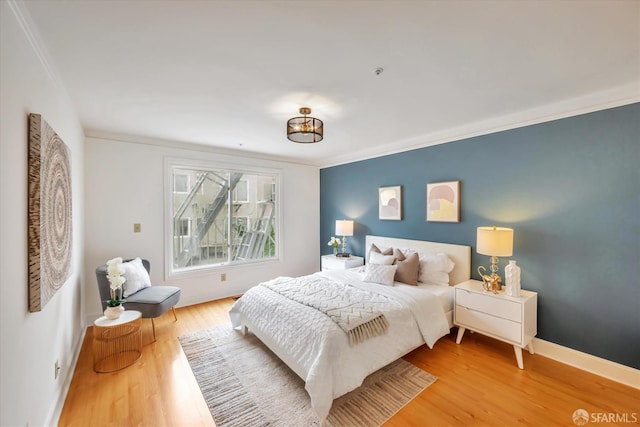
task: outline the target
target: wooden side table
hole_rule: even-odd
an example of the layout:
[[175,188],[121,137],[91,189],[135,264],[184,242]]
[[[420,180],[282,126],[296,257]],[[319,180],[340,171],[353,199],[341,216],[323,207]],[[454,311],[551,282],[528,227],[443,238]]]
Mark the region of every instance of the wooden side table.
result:
[[133,310],[125,310],[118,319],[110,320],[103,316],[99,318],[94,322],[93,334],[93,348],[94,372],[112,372],[130,366],[140,358],[142,345],[140,325],[142,321],[141,312]]

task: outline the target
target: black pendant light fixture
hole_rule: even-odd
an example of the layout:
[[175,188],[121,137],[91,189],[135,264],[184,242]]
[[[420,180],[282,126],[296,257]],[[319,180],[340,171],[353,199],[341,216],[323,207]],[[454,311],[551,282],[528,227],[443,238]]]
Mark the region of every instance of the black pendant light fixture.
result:
[[311,109],[307,107],[302,107],[299,111],[302,116],[295,117],[288,120],[287,125],[287,138],[292,141],[298,143],[314,143],[322,141],[323,137],[323,122],[320,120],[313,117],[307,117],[311,113]]

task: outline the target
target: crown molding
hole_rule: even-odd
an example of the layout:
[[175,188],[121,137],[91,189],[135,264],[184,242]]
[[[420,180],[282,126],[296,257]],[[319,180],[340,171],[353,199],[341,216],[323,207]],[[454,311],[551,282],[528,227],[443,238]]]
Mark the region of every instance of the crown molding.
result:
[[147,145],[185,150],[199,152],[212,153],[231,156],[261,160],[300,165],[318,167],[312,162],[306,162],[300,159],[283,156],[270,155],[262,153],[224,148],[217,146],[201,144],[172,140],[139,136],[94,130],[85,130],[85,137],[87,142],[98,140],[106,141]]
[[358,151],[339,156],[319,160],[316,164],[321,169],[413,150],[446,143],[508,130],[552,121],[640,102],[640,81],[633,83],[551,104],[485,120],[475,122],[437,132],[426,134],[408,139],[392,142],[381,147]]
[[23,0],[6,0],[7,3],[34,52],[40,62],[51,80],[58,88],[66,94],[66,88],[58,73],[54,62],[51,58],[43,42],[37,27],[32,18],[26,4]]

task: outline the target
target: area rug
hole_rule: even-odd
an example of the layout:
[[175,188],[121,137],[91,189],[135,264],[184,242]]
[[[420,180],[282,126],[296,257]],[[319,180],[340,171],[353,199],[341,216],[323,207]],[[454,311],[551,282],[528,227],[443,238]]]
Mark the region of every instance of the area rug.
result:
[[[309,397],[304,387],[304,382],[252,334],[244,336],[231,328],[229,323],[214,328],[185,335],[179,338],[181,345],[217,426],[243,427],[266,426],[320,426],[319,420],[312,411]],[[353,426],[369,427],[380,426],[422,391],[435,381],[436,377],[400,359],[369,376],[359,388],[335,400],[324,426],[342,427]]]

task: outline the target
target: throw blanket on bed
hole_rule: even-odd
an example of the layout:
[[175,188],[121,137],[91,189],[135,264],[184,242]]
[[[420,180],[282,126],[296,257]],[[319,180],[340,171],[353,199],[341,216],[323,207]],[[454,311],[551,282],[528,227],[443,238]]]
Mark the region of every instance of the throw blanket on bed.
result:
[[281,277],[262,284],[262,285],[283,296],[299,303],[316,309],[325,314],[347,333],[350,345],[358,344],[369,338],[385,334],[388,329],[388,322],[382,312],[391,305],[389,299],[385,296],[345,284],[313,276],[305,276],[296,278]]

